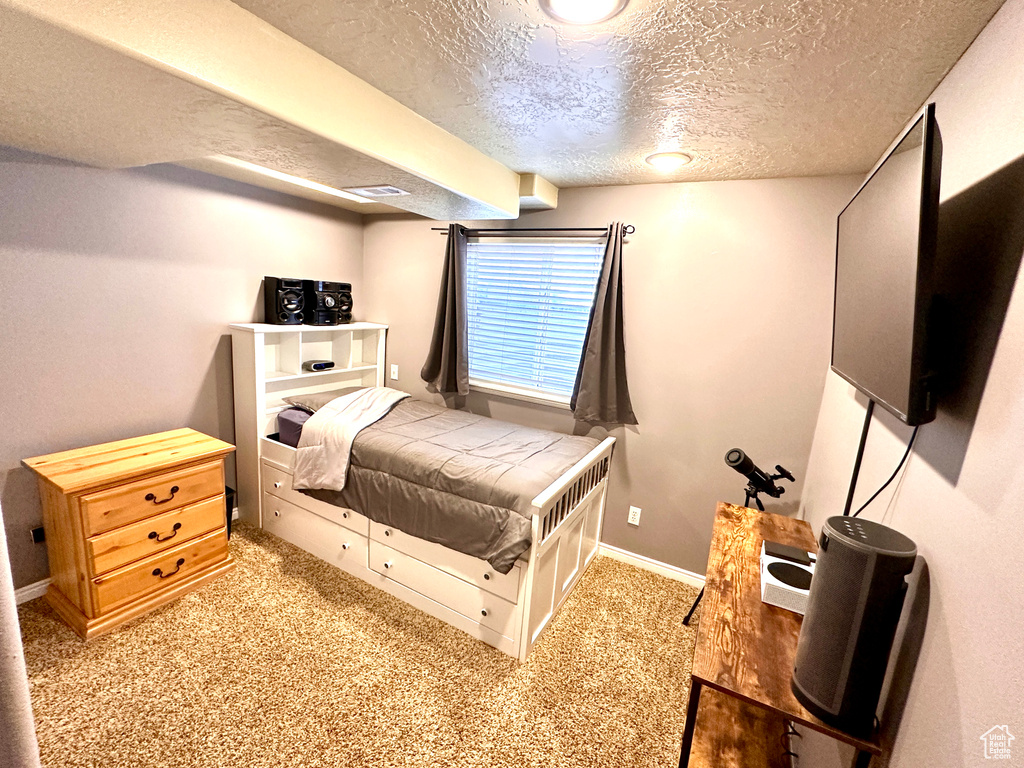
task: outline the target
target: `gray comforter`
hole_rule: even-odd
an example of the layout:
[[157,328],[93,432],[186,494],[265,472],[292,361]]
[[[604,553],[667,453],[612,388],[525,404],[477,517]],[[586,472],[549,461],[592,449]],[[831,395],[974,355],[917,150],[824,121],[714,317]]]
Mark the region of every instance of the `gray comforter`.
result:
[[354,440],[346,486],[340,491],[320,490],[302,491],[316,498],[355,510],[380,523],[486,560],[497,571],[506,574],[531,543],[531,500],[599,443],[596,439],[566,435],[511,424],[407,398],[376,423],[363,429]]

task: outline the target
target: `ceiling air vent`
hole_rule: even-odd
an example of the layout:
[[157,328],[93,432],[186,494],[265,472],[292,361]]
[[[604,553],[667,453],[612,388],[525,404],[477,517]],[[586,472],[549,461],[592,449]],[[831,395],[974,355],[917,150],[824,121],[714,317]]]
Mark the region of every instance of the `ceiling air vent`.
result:
[[372,186],[352,188],[345,188],[343,191],[356,195],[368,198],[380,198],[411,195],[410,193],[394,186],[388,185],[382,185],[378,186]]

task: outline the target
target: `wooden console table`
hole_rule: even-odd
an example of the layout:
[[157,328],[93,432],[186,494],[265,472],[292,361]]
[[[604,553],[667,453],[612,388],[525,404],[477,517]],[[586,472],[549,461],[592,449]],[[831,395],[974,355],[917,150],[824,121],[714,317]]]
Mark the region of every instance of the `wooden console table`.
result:
[[690,691],[679,768],[781,768],[790,764],[785,754],[786,721],[798,723],[856,747],[855,766],[866,768],[872,756],[881,754],[878,738],[860,739],[821,721],[798,702],[790,689],[801,615],[761,602],[759,554],[762,541],[769,540],[816,552],[816,541],[810,526],[803,521],[720,502],[716,510],[704,595],[693,658]]

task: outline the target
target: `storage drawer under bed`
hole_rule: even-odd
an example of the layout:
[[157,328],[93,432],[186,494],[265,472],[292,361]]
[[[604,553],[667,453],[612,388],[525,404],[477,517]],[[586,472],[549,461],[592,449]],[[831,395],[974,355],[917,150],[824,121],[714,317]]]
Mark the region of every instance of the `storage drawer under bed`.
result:
[[484,560],[408,534],[393,527],[370,521],[370,538],[398,551],[411,556],[436,568],[514,603],[518,601],[520,581],[522,570],[520,564],[516,563],[508,574],[502,574],[496,571]]
[[[291,473],[282,470],[273,464],[263,461],[261,474],[262,488],[265,494],[271,494],[288,502],[302,509],[308,510],[330,521],[348,528],[365,537],[369,535],[369,519],[357,512],[320,501],[293,489]],[[264,505],[264,526],[266,523],[267,510]]]
[[268,531],[333,565],[344,570],[351,570],[363,575],[367,567],[368,541],[367,537],[271,494],[263,493],[263,528]]
[[395,528],[372,521],[358,512],[323,502],[292,489],[292,475],[272,462],[262,461],[261,476],[264,499],[263,510],[264,526],[289,541],[282,533],[281,520],[275,521],[268,519],[281,510],[271,508],[279,499],[293,506],[350,529],[363,536],[374,539],[451,575],[513,603],[517,603],[523,570],[518,561],[507,575],[496,571],[484,560],[405,533]]
[[421,561],[374,540],[369,541],[369,563],[372,570],[409,588],[506,637],[514,637],[517,610],[514,604]]

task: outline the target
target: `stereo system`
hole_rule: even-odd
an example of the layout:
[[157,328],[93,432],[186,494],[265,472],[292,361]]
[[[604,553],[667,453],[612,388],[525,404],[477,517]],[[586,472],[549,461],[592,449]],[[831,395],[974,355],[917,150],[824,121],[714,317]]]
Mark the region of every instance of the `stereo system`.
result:
[[811,712],[827,723],[858,735],[871,733],[889,656],[907,588],[905,578],[913,568],[917,552],[915,543],[899,532],[878,523],[845,516],[833,516],[823,525],[807,606],[798,641],[792,684],[793,695]]
[[264,292],[265,322],[271,324],[291,325],[302,324],[305,316],[303,311],[305,302],[304,297],[302,280],[273,277],[264,278]]
[[335,282],[282,278],[267,276],[264,280],[264,296],[265,322],[269,324],[291,325],[300,324],[323,326],[349,323],[352,319],[352,301],[351,284]]
[[313,325],[336,325],[352,322],[352,305],[351,285],[347,283],[307,280],[302,280],[306,311],[306,323]]

